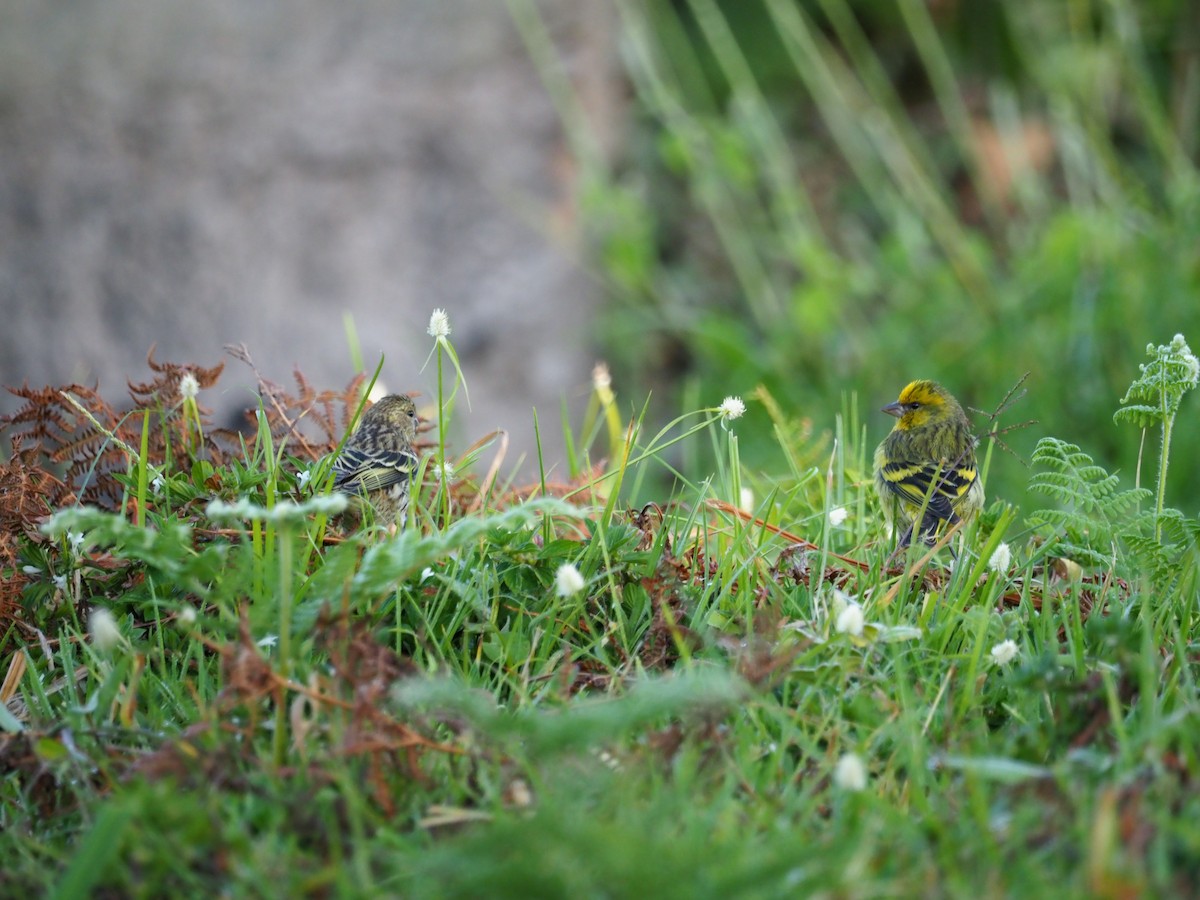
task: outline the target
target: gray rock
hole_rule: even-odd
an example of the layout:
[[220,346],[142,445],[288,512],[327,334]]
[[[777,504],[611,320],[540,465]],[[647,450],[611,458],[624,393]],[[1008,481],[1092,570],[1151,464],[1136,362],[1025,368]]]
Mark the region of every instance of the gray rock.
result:
[[[212,365],[226,343],[244,342],[266,376],[288,384],[293,363],[318,387],[342,387],[355,372],[343,320],[351,315],[368,371],[386,354],[383,380],[393,390],[435,391],[426,326],[434,307],[448,310],[473,402],[453,437],[461,447],[495,426],[511,431],[515,452],[533,449],[531,407],[537,406],[553,452],[559,442],[559,400],[564,393],[576,408],[586,398],[594,355],[588,336],[598,293],[577,267],[573,174],[562,126],[504,4],[495,0],[358,0],[348,3],[219,0],[191,5],[119,0],[64,4],[34,0],[0,0],[0,310],[0,384],[95,382],[109,399],[122,400],[125,380],[145,378],[144,354],[155,343],[157,359]],[[540,5],[604,140],[611,140],[618,92],[614,19],[606,5],[550,0]],[[254,401],[252,373],[232,360],[214,393],[200,398],[227,418]],[[17,406],[5,393],[0,412]]]

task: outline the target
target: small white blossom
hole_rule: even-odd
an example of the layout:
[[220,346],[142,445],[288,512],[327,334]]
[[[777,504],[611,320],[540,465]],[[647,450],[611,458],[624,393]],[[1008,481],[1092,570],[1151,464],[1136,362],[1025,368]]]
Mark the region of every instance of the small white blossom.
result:
[[564,598],[571,597],[584,589],[585,581],[577,567],[572,564],[563,564],[557,569],[555,580],[555,589],[558,596]]
[[987,566],[990,570],[1002,573],[1007,572],[1011,561],[1011,548],[1007,543],[1001,542],[996,548],[989,560]]
[[593,386],[597,392],[603,392],[611,389],[612,380],[610,371],[606,363],[602,362],[597,362],[594,367],[592,372]]
[[738,419],[745,413],[746,409],[745,405],[741,398],[736,396],[727,396],[722,402],[718,410],[719,415],[723,419],[730,421]]
[[1018,645],[1012,639],[1007,639],[993,646],[990,652],[990,659],[995,665],[1002,666],[1006,665],[1011,662],[1018,656],[1019,650]]
[[754,495],[752,489],[743,486],[740,490],[739,503],[739,508],[744,512],[749,513],[753,511],[754,507]]
[[847,753],[840,757],[835,766],[833,773],[833,782],[840,789],[851,792],[858,792],[867,788],[868,776],[866,765],[860,756],[854,753]]
[[306,469],[298,473],[297,478],[297,486],[299,490],[303,491],[307,486],[312,476],[311,470]]
[[264,520],[279,523],[285,523],[304,519],[307,511],[304,507],[308,505],[301,506],[292,500],[279,500],[267,512],[263,517]]
[[835,527],[841,526],[848,518],[848,511],[843,507],[838,506],[829,511],[828,518],[830,526]]
[[165,480],[162,474],[156,474],[151,481],[151,487],[156,494],[161,493],[162,490],[165,484]]
[[865,619],[862,607],[856,603],[850,602],[836,616],[835,628],[838,633],[847,634],[854,636],[858,636],[862,634],[865,624]]
[[187,627],[193,625],[197,619],[197,614],[195,608],[190,606],[186,606],[180,610],[177,620],[180,626]]
[[433,472],[436,480],[440,483],[452,483],[455,476],[455,468],[453,464],[448,461],[444,460],[439,464],[433,465]]
[[206,517],[216,520],[261,517],[266,509],[250,502],[248,498],[243,497],[232,503],[217,499],[210,501],[206,508]]
[[57,590],[65,590],[67,583],[67,575],[52,575],[52,581]]
[[179,382],[179,391],[180,395],[183,400],[193,400],[198,394],[200,387],[198,380],[194,374],[189,371],[182,375]]
[[67,538],[70,549],[73,554],[78,555],[84,543],[85,538],[83,533],[74,531],[67,531]]
[[265,636],[256,642],[257,646],[261,648],[271,648],[277,645],[278,640],[278,636],[273,634]]
[[31,565],[22,566],[22,572],[27,575],[32,576],[40,575],[43,570],[39,567]]
[[435,571],[430,567],[425,567],[420,576],[420,582],[427,581],[435,576]]
[[298,510],[303,514],[312,513],[330,516],[338,514],[345,510],[350,501],[348,495],[338,492],[326,495],[322,494],[312,497],[304,503],[299,505]]
[[829,590],[831,597],[831,605],[833,614],[836,618],[848,605],[853,605],[856,601],[850,595],[838,588],[831,586]]
[[88,624],[88,629],[93,645],[97,650],[107,653],[123,643],[123,637],[112,612],[105,608],[94,608],[90,614]]
[[447,339],[451,333],[451,329],[447,313],[444,309],[439,308],[434,310],[430,317],[428,328],[428,334],[432,337],[439,341]]

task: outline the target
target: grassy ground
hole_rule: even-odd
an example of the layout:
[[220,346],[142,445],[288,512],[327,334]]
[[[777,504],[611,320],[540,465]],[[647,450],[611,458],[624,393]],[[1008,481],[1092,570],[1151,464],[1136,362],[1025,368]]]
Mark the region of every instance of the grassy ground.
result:
[[[737,403],[711,404],[650,435],[625,415],[602,377],[587,421],[573,434],[571,471],[520,491],[492,477],[496,443],[456,462],[454,478],[426,478],[408,530],[337,535],[317,460],[333,446],[358,393],[293,396],[267,384],[258,433],[238,441],[211,431],[183,382],[189,369],[163,365],[141,402],[154,412],[121,418],[97,406],[94,423],[46,391],[10,427],[29,449],[6,464],[0,783],[4,893],[13,896],[675,896],[1124,896],[1188,894],[1200,871],[1195,623],[1200,523],[1112,480],[1077,448],[1044,440],[1035,471],[1047,509],[1020,512],[997,500],[960,539],[958,557],[918,548],[893,565],[870,485],[862,423],[831,414],[829,436],[780,415],[774,430],[779,476],[750,471],[740,463]],[[79,486],[49,481],[48,452],[77,447],[74,473],[116,493],[109,510],[68,502]],[[713,472],[677,474],[672,495],[648,493],[697,444],[719,461]],[[305,403],[320,426],[305,437],[292,426]],[[1158,359],[1179,360],[1189,378],[1186,346],[1165,345]],[[36,503],[50,495],[64,506],[43,525]],[[425,473],[439,471],[444,447],[425,447]],[[1173,418],[1187,378],[1161,394]],[[440,394],[434,419],[452,408]]]

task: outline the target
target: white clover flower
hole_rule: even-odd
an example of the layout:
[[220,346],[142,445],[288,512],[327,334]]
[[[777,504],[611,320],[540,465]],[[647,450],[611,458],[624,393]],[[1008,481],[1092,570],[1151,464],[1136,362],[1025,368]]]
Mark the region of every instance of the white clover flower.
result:
[[213,520],[251,518],[263,518],[267,512],[266,508],[253,503],[247,498],[243,497],[232,503],[217,499],[210,501],[206,508],[206,516]]
[[194,400],[198,394],[200,387],[198,380],[194,374],[190,371],[184,373],[181,377],[179,383],[179,391],[180,395],[183,400]]
[[865,762],[856,753],[846,753],[840,757],[835,766],[832,777],[834,783],[838,788],[850,792],[858,792],[867,788],[868,774]]
[[748,487],[741,487],[739,494],[739,508],[744,512],[749,513],[753,511],[754,507],[754,495],[752,489]]
[[745,405],[741,398],[733,395],[726,397],[718,408],[719,415],[723,420],[732,421],[738,419],[745,413],[746,409]]
[[562,598],[567,598],[575,595],[585,588],[585,580],[575,565],[567,563],[560,566],[557,570],[555,578],[555,590],[557,595]]
[[436,480],[440,483],[452,483],[455,476],[455,468],[453,464],[447,460],[443,460],[440,464],[433,465],[433,472]]
[[351,501],[346,494],[336,492],[326,495],[322,494],[312,497],[297,508],[301,514],[315,513],[330,516],[343,512]]
[[443,341],[449,337],[451,333],[451,329],[447,313],[444,309],[439,308],[434,310],[431,314],[428,327],[428,335],[439,341]]
[[94,608],[89,616],[88,629],[93,645],[97,650],[107,653],[122,644],[124,640],[116,620],[111,611],[105,608]]
[[1011,560],[1011,547],[1005,542],[1001,542],[996,548],[989,560],[987,566],[991,570],[1000,573],[1007,573]]
[[989,655],[992,663],[998,666],[1003,666],[1013,661],[1019,655],[1019,647],[1012,639],[1007,639],[994,646],[991,650]]
[[282,523],[300,520],[305,517],[307,510],[299,504],[290,500],[283,499],[278,501],[266,513],[263,517],[265,521]]
[[845,508],[840,506],[834,508],[829,511],[828,518],[830,526],[835,528],[840,526],[847,520],[849,513]]
[[865,619],[862,607],[856,603],[850,602],[837,615],[835,622],[835,630],[839,633],[854,636],[860,636],[864,630]]

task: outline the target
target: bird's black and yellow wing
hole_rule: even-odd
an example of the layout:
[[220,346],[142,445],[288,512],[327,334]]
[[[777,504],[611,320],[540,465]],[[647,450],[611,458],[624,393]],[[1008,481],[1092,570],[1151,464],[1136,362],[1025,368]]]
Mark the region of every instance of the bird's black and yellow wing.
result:
[[893,460],[881,464],[879,475],[879,483],[902,501],[915,509],[925,507],[924,524],[920,530],[925,531],[941,522],[958,523],[959,517],[956,511],[967,496],[978,479],[977,469],[973,461],[935,463]]

